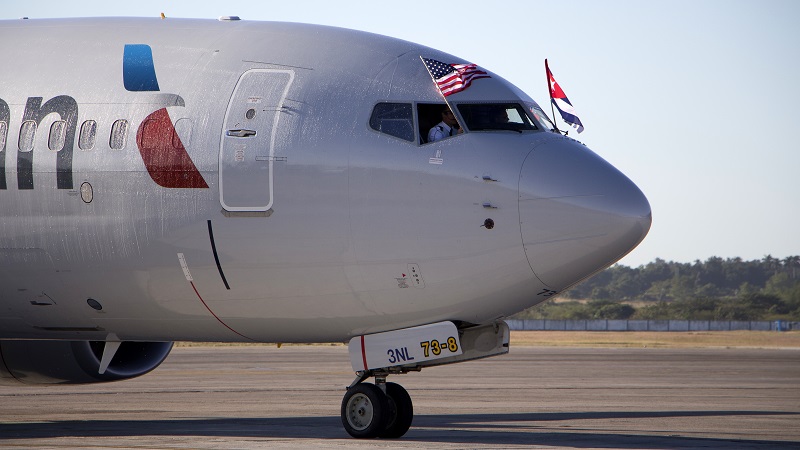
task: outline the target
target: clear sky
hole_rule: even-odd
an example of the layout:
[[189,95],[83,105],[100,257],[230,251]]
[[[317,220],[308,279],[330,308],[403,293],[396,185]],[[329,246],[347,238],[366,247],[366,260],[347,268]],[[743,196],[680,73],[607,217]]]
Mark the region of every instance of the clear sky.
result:
[[800,254],[800,112],[800,0],[546,1],[460,1],[449,11],[437,6],[442,2],[357,0],[353,1],[212,1],[2,0],[1,19],[98,16],[152,16],[214,18],[223,15],[239,15],[242,19],[287,21],[331,25],[379,33],[431,46],[478,64],[510,80],[550,111],[543,62],[548,57],[554,76],[571,100],[587,130],[579,135],[572,134],[628,175],[649,198],[653,212],[653,226],[646,240],[620,263],[637,266],[659,258],[685,263],[714,256],[759,259],[768,254],[778,258]]

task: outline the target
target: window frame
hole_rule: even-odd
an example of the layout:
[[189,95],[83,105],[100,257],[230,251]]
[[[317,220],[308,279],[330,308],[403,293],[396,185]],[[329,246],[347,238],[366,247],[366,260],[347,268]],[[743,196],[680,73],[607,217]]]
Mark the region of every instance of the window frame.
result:
[[[525,132],[538,132],[543,131],[541,126],[535,118],[531,116],[525,104],[517,100],[513,101],[488,101],[474,102],[470,101],[457,103],[453,104],[461,119],[461,123],[466,127],[466,132],[499,132],[510,131],[522,133]],[[527,120],[527,124],[521,123],[521,127],[510,126],[505,128],[501,127],[490,127],[476,128],[469,124],[476,125],[476,122],[472,122],[468,121],[468,117],[462,113],[461,108],[465,107],[482,106],[480,105],[502,107],[508,110],[510,106],[514,106],[519,116]],[[533,128],[522,127],[526,124]]]
[[[416,117],[414,105],[416,103],[409,101],[392,101],[387,100],[375,102],[370,110],[369,118],[367,124],[368,129],[379,134],[391,137],[410,144],[414,144],[416,142],[419,146],[419,138],[415,124],[416,122]],[[409,122],[411,134],[411,139],[407,139],[401,136],[395,135],[374,127],[373,122],[378,105],[399,105],[408,106],[410,113]],[[396,119],[400,121],[405,119]]]
[[[96,145],[98,130],[98,126],[96,121],[92,119],[87,119],[82,122],[81,127],[79,133],[78,143],[78,147],[80,150],[87,151],[94,149]],[[91,124],[92,128],[92,132],[89,132],[87,128]],[[87,140],[89,145],[84,145],[88,143]]]
[[[26,120],[21,123],[18,139],[18,145],[17,145],[19,152],[27,153],[32,151],[34,147],[36,134],[38,126],[38,123],[34,120]],[[30,139],[25,141],[22,140],[27,138],[28,134],[30,134]],[[23,142],[28,145],[23,146]]]
[[0,121],[0,152],[6,151],[5,150],[6,146],[8,137],[8,123],[5,121]]
[[[127,119],[118,119],[113,122],[110,133],[109,138],[109,147],[113,150],[124,150],[127,144],[127,137],[129,129],[129,123]],[[118,126],[123,128],[121,134],[118,130]],[[120,142],[119,146],[115,146],[114,144]]]
[[67,122],[64,120],[56,120],[51,124],[48,135],[47,144],[49,150],[56,152],[60,152],[64,148],[66,141]]

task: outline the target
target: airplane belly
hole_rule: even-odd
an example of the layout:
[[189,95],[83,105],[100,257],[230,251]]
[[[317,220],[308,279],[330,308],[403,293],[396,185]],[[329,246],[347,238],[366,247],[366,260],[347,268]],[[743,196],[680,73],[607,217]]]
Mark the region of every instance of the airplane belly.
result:
[[[0,252],[0,258],[7,265],[0,280],[0,297],[4,303],[1,315],[8,320],[17,319],[16,329],[32,329],[40,332],[64,330],[68,328],[88,332],[97,330],[97,323],[90,316],[82,314],[82,304],[69,297],[64,295],[64,287],[53,259],[47,251],[41,248],[2,248]],[[11,329],[3,328],[0,333],[9,333]]]
[[[175,294],[167,285],[158,282],[166,261],[172,261],[176,252],[193,243],[186,236],[186,230],[205,222],[200,218],[216,211],[209,189],[183,190],[141,189],[152,184],[148,173],[138,171],[111,173],[83,172],[78,168],[75,179],[92,185],[93,196],[88,200],[79,190],[49,190],[30,203],[24,192],[4,198],[4,210],[15,212],[2,217],[3,235],[0,239],[0,253],[4,269],[0,274],[0,318],[18,318],[0,330],[0,337],[70,339],[105,339],[109,333],[141,339],[158,336],[164,339],[180,334],[181,327],[200,336],[208,312],[197,309],[192,298]],[[38,186],[54,181],[54,172],[36,172],[33,177]],[[190,326],[182,327],[181,321],[194,323]],[[171,326],[162,325],[175,320]]]

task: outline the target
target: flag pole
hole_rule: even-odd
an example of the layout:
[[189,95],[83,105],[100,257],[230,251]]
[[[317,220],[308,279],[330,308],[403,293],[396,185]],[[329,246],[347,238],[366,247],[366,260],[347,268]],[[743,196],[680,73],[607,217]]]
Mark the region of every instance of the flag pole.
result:
[[452,106],[447,99],[447,96],[445,96],[439,87],[433,75],[425,62],[423,57],[420,55],[420,59],[422,63],[429,75],[434,85],[442,97],[445,103],[452,113],[456,121],[457,122],[462,133],[466,133],[466,130],[458,116]]
[[545,59],[546,74],[547,82],[548,94],[551,100],[550,102],[551,106],[551,111],[553,119],[553,124],[557,133],[562,134],[560,130],[559,130],[557,126],[553,100],[552,94],[551,81],[550,83],[551,74],[549,68],[547,59]]

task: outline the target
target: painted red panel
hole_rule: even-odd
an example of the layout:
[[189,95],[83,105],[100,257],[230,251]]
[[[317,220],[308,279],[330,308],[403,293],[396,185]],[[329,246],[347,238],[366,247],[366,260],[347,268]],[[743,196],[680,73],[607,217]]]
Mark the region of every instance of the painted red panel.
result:
[[208,188],[207,184],[188,154],[184,146],[175,132],[174,127],[165,107],[152,113],[141,123],[137,132],[136,142],[147,170],[154,182],[163,187],[170,188]]

